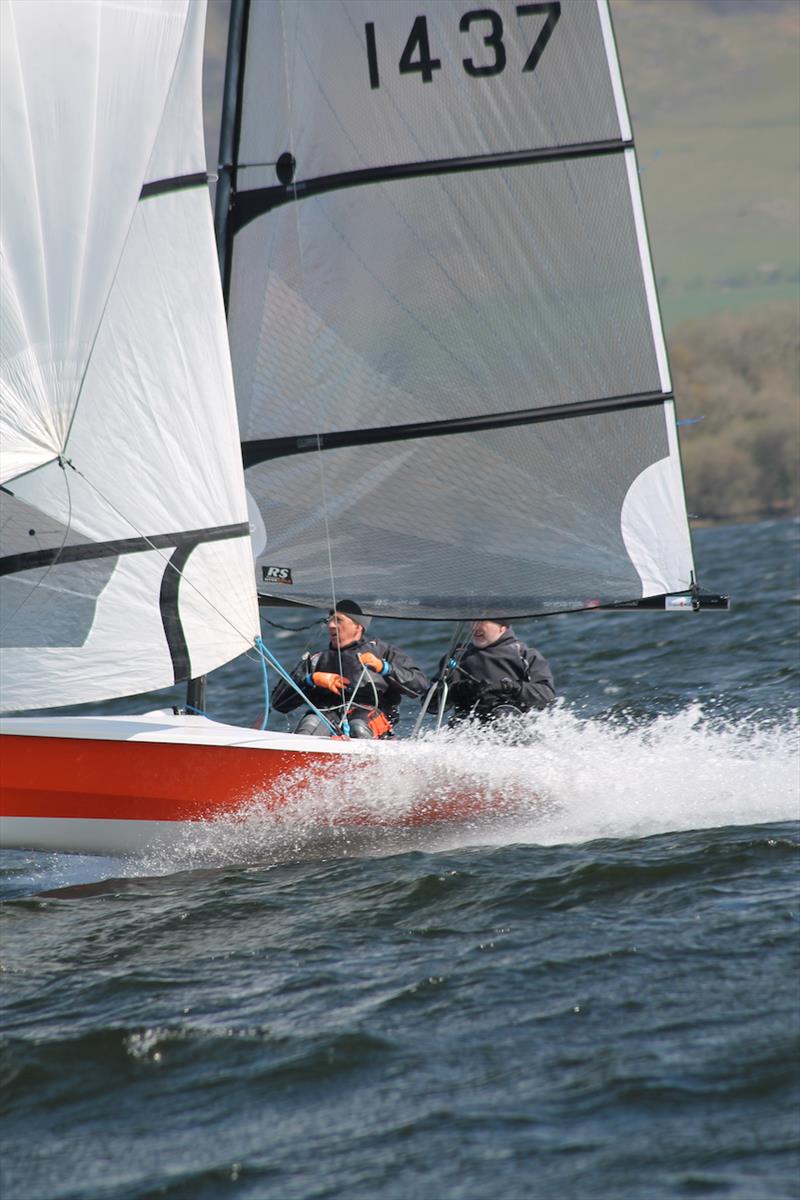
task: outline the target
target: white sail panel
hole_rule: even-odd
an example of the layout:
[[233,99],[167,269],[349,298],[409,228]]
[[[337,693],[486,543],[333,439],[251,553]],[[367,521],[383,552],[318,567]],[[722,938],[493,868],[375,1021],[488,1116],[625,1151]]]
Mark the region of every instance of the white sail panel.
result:
[[546,148],[620,138],[620,127],[597,8],[590,0],[533,6],[498,0],[484,8],[462,0],[367,2],[363,0],[330,0],[326,3],[252,4],[247,40],[239,188],[275,183],[275,172],[255,170],[258,164],[274,164],[286,150],[295,156],[299,180],[377,167]]
[[669,454],[644,470],[632,483],[623,502],[620,520],[622,535],[628,553],[642,581],[642,596],[650,596],[688,589],[694,580],[690,534],[684,501],[674,404],[666,401],[663,411]]
[[0,333],[0,483],[52,459],[62,452],[84,373],[157,136],[185,28],[188,0],[155,0],[147,5],[127,0],[110,5],[86,0],[79,5],[50,0],[9,0],[0,7],[2,31],[0,38],[0,138],[3,167],[0,183],[0,284],[3,319]]
[[[90,348],[61,463],[55,461],[8,482],[3,493],[2,600],[2,703],[4,708],[57,706],[153,689],[211,669],[245,650],[258,631],[247,515],[226,334],[204,168],[202,128],[196,113],[186,126],[187,96],[199,107],[203,6],[192,4],[186,14],[186,36],[179,40],[159,139],[140,166],[142,181],[168,184],[138,200]],[[127,44],[125,61],[134,77],[147,79],[148,43]],[[138,109],[132,105],[116,135],[124,141],[125,124],[138,122]],[[186,176],[199,175],[201,187],[185,187]]]

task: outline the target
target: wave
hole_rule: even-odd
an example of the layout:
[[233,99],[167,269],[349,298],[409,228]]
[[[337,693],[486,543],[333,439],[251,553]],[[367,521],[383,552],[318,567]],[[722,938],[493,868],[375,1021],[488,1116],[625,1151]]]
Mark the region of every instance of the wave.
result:
[[511,726],[460,728],[413,741],[380,744],[376,752],[343,763],[326,776],[299,770],[286,777],[279,789],[251,797],[233,817],[202,823],[175,846],[151,852],[140,865],[153,873],[234,862],[285,861],[291,857],[385,854],[411,849],[442,850],[479,845],[580,843],[602,838],[641,838],[668,832],[789,821],[800,815],[797,717],[779,723],[754,715],[744,718],[719,717],[696,703],[674,714],[649,720],[623,713],[604,718],[586,717],[563,705],[541,714],[531,714]]

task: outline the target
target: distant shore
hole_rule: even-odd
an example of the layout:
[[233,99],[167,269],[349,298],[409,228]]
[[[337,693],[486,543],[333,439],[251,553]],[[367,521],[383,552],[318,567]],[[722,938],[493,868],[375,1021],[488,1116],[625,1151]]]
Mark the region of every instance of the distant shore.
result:
[[744,522],[795,516],[800,512],[800,301],[761,306],[741,312],[725,312],[689,321],[671,331],[668,342],[679,421],[688,420],[679,432],[688,508],[693,523]]

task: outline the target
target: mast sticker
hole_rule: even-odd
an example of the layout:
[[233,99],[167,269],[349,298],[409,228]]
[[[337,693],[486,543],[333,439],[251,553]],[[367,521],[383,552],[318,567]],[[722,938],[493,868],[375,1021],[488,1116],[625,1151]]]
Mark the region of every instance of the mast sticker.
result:
[[290,568],[277,566],[262,566],[262,582],[272,584],[293,585],[292,573]]

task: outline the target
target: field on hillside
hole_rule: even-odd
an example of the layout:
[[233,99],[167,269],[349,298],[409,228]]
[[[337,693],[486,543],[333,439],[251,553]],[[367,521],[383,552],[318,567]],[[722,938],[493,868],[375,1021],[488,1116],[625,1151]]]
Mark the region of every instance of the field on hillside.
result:
[[638,150],[642,182],[665,325],[721,309],[736,310],[774,300],[795,300],[800,292],[800,56],[800,6],[791,0],[786,3],[708,3],[703,0],[611,0],[612,14]]

